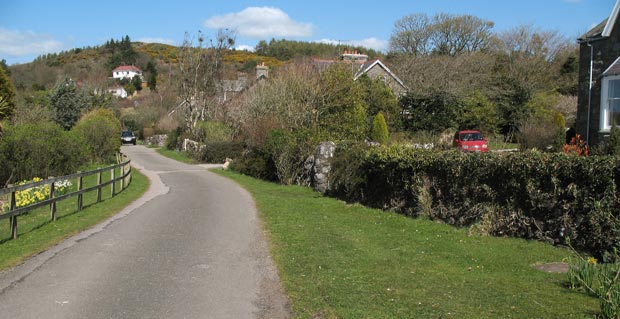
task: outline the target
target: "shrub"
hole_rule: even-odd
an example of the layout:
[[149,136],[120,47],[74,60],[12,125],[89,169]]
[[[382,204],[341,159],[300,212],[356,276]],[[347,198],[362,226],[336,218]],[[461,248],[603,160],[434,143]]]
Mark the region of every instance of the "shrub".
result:
[[561,150],[562,146],[564,145],[565,133],[563,126],[560,125],[560,121],[553,118],[532,118],[521,127],[516,139],[520,145],[521,150],[537,149],[544,151],[548,150],[555,151]]
[[209,121],[199,122],[196,126],[194,133],[194,137],[196,141],[207,144],[212,143],[231,142],[233,135],[233,130],[225,124],[221,122]]
[[380,111],[374,118],[372,126],[371,137],[372,141],[382,144],[387,144],[389,139],[389,134],[386,122],[383,115]]
[[287,185],[296,184],[309,184],[309,176],[304,176],[304,165],[308,157],[312,155],[318,144],[320,139],[318,136],[309,130],[300,129],[292,132],[284,130],[275,130],[271,132],[267,139],[264,149],[273,162],[276,169],[276,174],[280,182]]
[[73,130],[82,137],[82,139],[87,148],[87,152],[91,161],[102,163],[108,163],[114,160],[116,153],[120,151],[120,144],[121,124],[112,111],[108,109],[96,109],[84,115],[77,123]]
[[227,158],[236,159],[240,158],[242,156],[244,148],[244,144],[239,142],[213,142],[211,143],[207,143],[197,154],[199,161],[205,163],[224,163]]
[[167,134],[168,137],[166,141],[166,149],[171,150],[177,150],[181,149],[181,145],[183,140],[181,135],[183,134],[181,127],[177,127],[175,130],[171,131]]
[[36,176],[56,176],[74,173],[79,167],[85,163],[85,151],[81,141],[73,132],[64,131],[59,125],[49,122],[40,122],[40,123],[15,126],[8,125],[4,127],[0,141],[0,167],[4,167],[0,172],[0,183],[12,183],[18,180],[29,180]]
[[269,155],[257,149],[251,149],[244,152],[243,156],[234,160],[230,167],[234,171],[257,178],[270,181],[277,181],[278,179],[275,166]]
[[149,127],[145,128],[143,128],[141,132],[142,132],[142,139],[146,140],[147,138],[152,137],[155,133],[154,129]]

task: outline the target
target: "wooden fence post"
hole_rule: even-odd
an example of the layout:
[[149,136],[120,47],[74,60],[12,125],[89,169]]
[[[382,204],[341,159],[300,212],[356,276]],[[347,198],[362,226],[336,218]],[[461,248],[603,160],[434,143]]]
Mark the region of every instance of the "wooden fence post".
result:
[[[78,211],[81,211],[83,208],[83,195],[81,192],[79,195],[78,193],[78,198],[77,203],[78,207]],[[81,191],[83,188],[83,178],[84,177],[80,176],[78,178],[78,186],[77,184],[78,191]]]
[[111,177],[110,178],[111,182],[112,180],[111,187],[111,197],[114,197],[115,193],[115,181],[114,183],[115,175],[115,170],[113,167],[110,172]]
[[97,192],[97,203],[101,202],[101,190],[102,176],[102,172],[98,172],[97,177],[97,187],[98,185]]
[[120,176],[118,177],[121,177],[120,183],[121,189],[121,193],[124,190],[125,186],[125,176],[124,178],[125,170],[125,166],[123,165],[121,165],[119,169],[120,169]]
[[[52,201],[50,204],[51,218],[52,221],[56,221],[57,220],[56,211],[56,201]],[[50,199],[52,199],[54,198],[55,188],[54,182],[53,181],[50,185]]]
[[[11,238],[16,240],[17,236],[18,227],[17,224],[17,216],[11,216],[10,219]],[[16,198],[15,191],[13,191],[12,193],[11,191],[10,206],[10,210],[8,211],[12,211],[17,208],[16,207]]]

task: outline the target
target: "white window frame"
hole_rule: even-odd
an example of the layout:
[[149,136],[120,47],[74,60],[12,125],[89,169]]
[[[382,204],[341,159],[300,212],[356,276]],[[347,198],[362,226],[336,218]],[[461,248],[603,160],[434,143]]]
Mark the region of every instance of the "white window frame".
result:
[[[599,128],[601,132],[609,132],[611,128],[611,125],[608,125],[610,109],[608,94],[609,95],[609,81],[620,80],[620,75],[615,75],[613,76],[609,76],[603,77],[602,81],[600,101],[600,123]],[[617,126],[620,126],[620,123],[617,123]],[[620,96],[616,99],[620,100]]]

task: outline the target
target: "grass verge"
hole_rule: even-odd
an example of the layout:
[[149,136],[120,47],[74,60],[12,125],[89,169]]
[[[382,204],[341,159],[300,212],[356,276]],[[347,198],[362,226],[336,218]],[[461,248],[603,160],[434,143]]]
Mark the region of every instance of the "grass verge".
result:
[[188,164],[196,164],[195,160],[188,156],[186,152],[181,152],[174,150],[169,150],[165,148],[157,148],[156,151],[160,154],[169,158]]
[[427,220],[409,218],[398,214],[365,208],[325,197],[307,188],[272,184],[230,172],[215,171],[236,181],[252,193],[268,234],[272,255],[279,270],[283,285],[291,301],[295,318],[592,318],[598,311],[598,300],[567,288],[567,275],[546,273],[532,268],[534,264],[561,261],[571,255],[570,251],[542,243],[511,238],[469,237],[466,230]]
[[[0,270],[12,267],[22,262],[29,257],[42,252],[65,239],[95,225],[117,213],[144,193],[149,187],[149,180],[136,169],[132,167],[132,180],[128,188],[112,197],[109,188],[104,188],[102,192],[102,202],[96,205],[96,192],[90,192],[84,195],[84,207],[83,211],[77,211],[77,196],[57,203],[57,221],[50,223],[50,208],[44,207],[34,210],[26,215],[18,217],[18,239],[10,240],[10,230],[8,218],[0,223]],[[88,187],[96,183],[96,175],[84,179],[84,186]],[[109,172],[105,172],[103,180],[109,179]],[[116,186],[117,191],[120,190],[120,181]],[[119,176],[118,169],[115,176]]]

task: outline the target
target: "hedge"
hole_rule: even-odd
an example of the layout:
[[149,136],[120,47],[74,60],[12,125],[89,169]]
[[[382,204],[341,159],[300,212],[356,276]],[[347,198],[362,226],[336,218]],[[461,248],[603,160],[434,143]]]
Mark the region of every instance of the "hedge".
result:
[[395,210],[411,216],[426,215],[432,219],[438,219],[454,225],[471,227],[472,231],[499,236],[510,236],[542,240],[557,244],[570,244],[577,249],[589,252],[606,261],[617,260],[620,246],[620,198],[617,193],[620,182],[620,156],[574,157],[558,154],[533,152],[501,154],[468,154],[457,152],[438,152],[418,150],[401,146],[389,147],[339,147],[332,163],[331,194],[350,201],[358,201],[368,206]]

